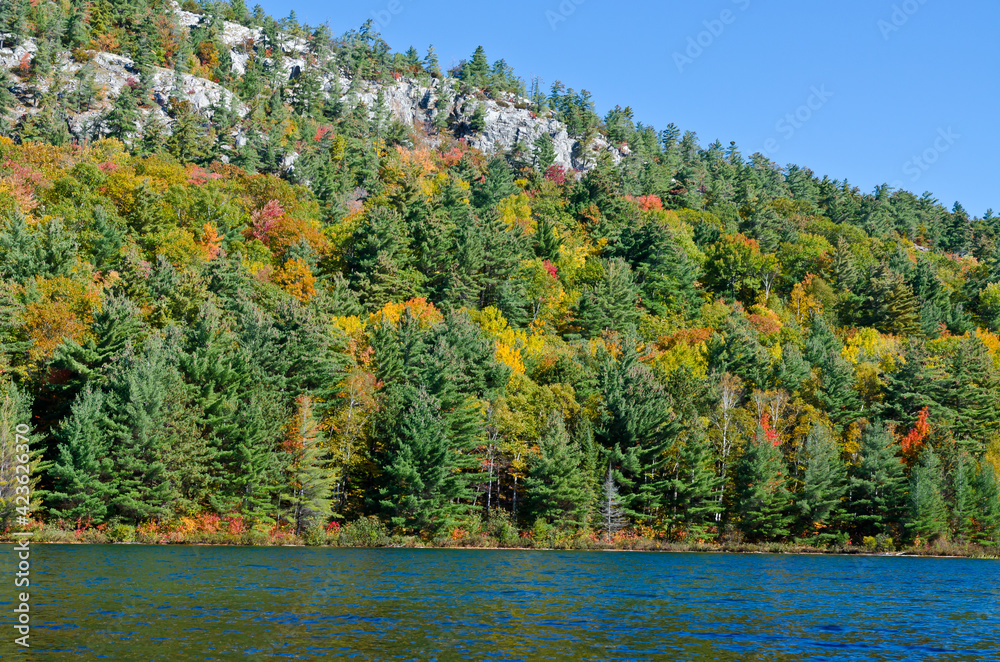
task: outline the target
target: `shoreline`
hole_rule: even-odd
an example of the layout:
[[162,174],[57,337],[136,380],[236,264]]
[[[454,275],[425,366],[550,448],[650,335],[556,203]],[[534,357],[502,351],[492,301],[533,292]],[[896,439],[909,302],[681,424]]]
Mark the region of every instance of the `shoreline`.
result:
[[[791,543],[742,543],[734,545],[690,545],[644,540],[638,545],[617,545],[603,541],[596,546],[508,546],[496,544],[436,544],[432,542],[415,540],[396,541],[371,544],[342,544],[326,542],[319,544],[310,544],[303,540],[263,543],[231,541],[182,540],[170,541],[115,541],[111,540],[33,539],[32,545],[77,545],[174,546],[268,548],[282,547],[328,549],[402,549],[537,552],[592,552],[728,554],[737,555],[757,554],[766,555],[862,557],[877,557],[1000,560],[1000,550],[970,545],[948,546],[948,552],[938,547],[914,548],[880,552],[861,548],[821,548]],[[0,535],[0,544],[15,544],[15,538]]]

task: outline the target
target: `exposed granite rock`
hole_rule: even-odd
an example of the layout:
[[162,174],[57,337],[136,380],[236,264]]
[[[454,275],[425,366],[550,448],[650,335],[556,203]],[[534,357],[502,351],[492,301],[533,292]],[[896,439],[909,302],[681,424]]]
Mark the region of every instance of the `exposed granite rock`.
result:
[[[528,150],[539,136],[546,134],[552,138],[555,151],[555,163],[568,169],[585,170],[593,167],[600,152],[607,152],[616,163],[624,153],[608,144],[602,136],[596,136],[588,147],[568,134],[564,124],[548,117],[541,117],[528,110],[529,100],[510,95],[503,99],[480,99],[457,94],[455,81],[432,79],[429,85],[415,79],[402,79],[390,84],[376,84],[369,81],[352,81],[342,75],[333,79],[327,74],[323,79],[323,91],[328,96],[338,93],[347,104],[363,103],[374,112],[380,90],[390,117],[409,126],[428,128],[438,113],[447,113],[455,125],[466,128],[478,105],[483,105],[485,113],[485,129],[479,134],[465,136],[469,143],[487,153],[508,150],[519,144]],[[241,118],[249,111],[232,92],[213,82],[187,74],[177,77],[172,70],[156,68],[153,75],[152,93],[159,107],[143,112],[156,115],[169,132],[170,119],[164,111],[175,86],[196,111],[211,117],[212,107],[220,103],[230,104]],[[135,65],[128,57],[100,52],[92,60],[95,84],[105,95],[99,108],[71,116],[69,120],[70,129],[78,136],[92,135],[101,115],[131,78],[139,77]],[[221,21],[219,38],[228,48],[234,73],[244,74],[250,55],[246,49],[262,39],[261,30]],[[279,43],[283,52],[281,67],[290,79],[308,68],[308,43],[303,39],[280,33]],[[0,66],[15,70],[25,55],[35,53],[38,47],[29,40],[10,48],[0,49]],[[176,2],[171,5],[180,25],[189,29],[200,24],[203,16],[183,10]],[[71,60],[66,52],[58,58],[60,68],[70,76],[84,66]],[[19,87],[22,104],[18,111],[34,113],[35,98]],[[285,159],[285,167],[293,168],[296,154]]]

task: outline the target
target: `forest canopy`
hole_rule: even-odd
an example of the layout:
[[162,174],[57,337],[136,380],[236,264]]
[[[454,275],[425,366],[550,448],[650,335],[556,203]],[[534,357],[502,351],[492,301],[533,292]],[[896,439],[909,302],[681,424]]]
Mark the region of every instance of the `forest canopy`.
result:
[[[996,546],[1000,539],[1000,222],[884,185],[869,193],[794,164],[784,166],[670,126],[658,131],[619,106],[601,118],[587,92],[520,80],[502,59],[491,64],[481,48],[451,71],[442,73],[434,50],[393,52],[369,24],[338,37],[290,17],[277,21],[239,1],[183,4],[198,20],[189,29],[159,0],[10,1],[0,9],[1,54],[30,41],[35,47],[0,78],[0,463],[9,468],[15,424],[31,425],[39,516],[50,523],[139,526],[211,514],[256,527],[287,527],[297,532],[373,517],[403,536],[444,537],[499,517],[518,528],[614,534],[623,527],[668,540],[806,541],[821,546],[874,537],[901,542],[952,540]],[[557,165],[551,137],[491,154],[468,146],[488,120],[483,110],[437,114],[408,126],[392,116],[380,93],[373,104],[347,103],[320,83],[324,72],[390,87],[400,80],[449,81],[458,96],[483,103],[512,97],[538,117],[558,120],[584,146],[599,138],[619,151],[599,153],[584,171]],[[182,98],[151,91],[162,69],[211,81],[232,94],[204,113]],[[114,97],[100,90],[88,65],[99,51],[131,57],[136,69]],[[0,472],[0,517],[7,526],[14,517],[14,474]],[[307,45],[302,68],[289,78],[282,51],[294,39]],[[228,22],[260,31],[235,50],[222,39]]]

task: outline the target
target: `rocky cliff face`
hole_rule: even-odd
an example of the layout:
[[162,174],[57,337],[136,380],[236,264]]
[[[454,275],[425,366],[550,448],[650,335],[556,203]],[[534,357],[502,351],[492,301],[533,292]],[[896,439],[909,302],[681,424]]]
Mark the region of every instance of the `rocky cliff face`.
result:
[[[428,128],[438,112],[448,113],[458,126],[467,125],[477,106],[483,105],[485,113],[485,128],[481,133],[465,135],[469,143],[487,153],[507,150],[519,144],[528,150],[539,136],[546,134],[552,138],[556,156],[555,163],[568,169],[585,170],[592,168],[601,152],[607,152],[616,163],[623,153],[598,136],[587,145],[567,133],[565,125],[554,119],[539,116],[527,109],[528,100],[512,96],[505,99],[479,99],[458,94],[453,80],[434,79],[428,86],[415,79],[402,79],[388,85],[359,80],[352,88],[352,81],[342,75],[336,78],[325,73],[321,78],[323,94],[328,98],[337,93],[349,105],[363,103],[370,109],[375,107],[380,92],[391,116],[406,125]],[[231,91],[209,80],[186,74],[178,77],[172,70],[155,68],[152,91],[157,107],[141,111],[158,119],[169,132],[171,120],[166,111],[171,94],[180,94],[195,110],[210,118],[214,109],[224,103],[242,118],[249,110]],[[124,86],[139,75],[135,63],[126,57],[109,53],[97,53],[89,63],[99,95],[94,109],[68,115],[69,130],[78,138],[93,137],[103,131],[102,118]],[[13,112],[17,117],[38,112],[39,93],[46,92],[47,83],[25,85],[18,75],[19,67],[38,51],[34,42],[27,41],[19,45],[0,49],[0,66],[11,71],[18,103]],[[230,49],[229,54],[234,73],[243,74],[249,57],[247,47],[262,40],[261,30],[222,21],[219,39]],[[308,44],[302,39],[279,35],[282,50],[281,67],[290,79],[300,75],[314,58],[309,57]],[[85,66],[65,53],[60,53],[57,69],[69,79]],[[179,25],[190,29],[198,25],[203,17],[183,10],[174,2]],[[295,162],[293,154],[287,163]]]

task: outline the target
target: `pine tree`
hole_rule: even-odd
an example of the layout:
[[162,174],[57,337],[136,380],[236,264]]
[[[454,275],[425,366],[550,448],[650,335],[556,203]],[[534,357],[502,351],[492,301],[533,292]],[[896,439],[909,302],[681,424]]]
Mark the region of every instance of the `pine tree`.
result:
[[385,473],[384,485],[379,492],[379,504],[394,525],[405,531],[433,533],[453,527],[466,509],[461,502],[467,495],[466,482],[456,469],[456,462],[441,414],[439,402],[426,391],[402,385],[397,417],[381,463]]
[[669,482],[670,497],[669,504],[672,508],[671,522],[683,532],[683,539],[695,541],[715,538],[716,533],[716,516],[719,510],[717,494],[724,479],[716,474],[715,463],[707,437],[701,429],[695,429],[688,436],[679,450],[677,475]]
[[837,287],[842,289],[851,290],[855,288],[858,282],[858,274],[855,265],[854,257],[849,244],[843,237],[839,237],[837,243],[830,268],[830,274],[834,283]]
[[752,541],[766,541],[787,536],[793,517],[790,512],[791,498],[786,485],[787,477],[780,448],[767,438],[762,429],[758,428],[756,439],[749,443],[734,472],[735,492],[735,509],[738,519],[737,525],[742,534]]
[[12,109],[16,102],[16,98],[11,91],[12,84],[13,82],[9,72],[6,68],[0,67],[0,135],[5,135],[8,129],[5,116]]
[[285,457],[279,452],[277,441],[281,433],[280,426],[286,411],[279,394],[258,386],[242,396],[235,414],[236,430],[234,437],[225,440],[220,452],[222,493],[214,500],[214,507],[221,512],[237,511],[251,524],[260,523],[271,524],[277,514],[274,498],[285,486],[287,465],[281,460]]
[[171,104],[174,119],[170,136],[166,142],[167,151],[178,160],[189,162],[197,162],[207,157],[212,146],[208,140],[202,123],[186,101]]
[[839,450],[830,430],[820,425],[813,425],[804,443],[805,459],[805,469],[802,488],[796,499],[796,505],[799,512],[799,530],[805,535],[811,535],[814,542],[821,544],[830,542],[836,537],[825,530],[835,523],[841,508],[841,500],[847,489],[846,467],[840,457]]
[[83,519],[99,524],[106,518],[109,501],[115,497],[116,488],[111,480],[112,462],[108,454],[108,440],[104,428],[106,396],[100,391],[87,387],[77,398],[73,405],[71,415],[63,421],[58,434],[57,457],[50,471],[53,481],[53,487],[47,497],[50,511],[57,517],[75,520]]
[[580,300],[577,316],[584,338],[599,337],[604,330],[627,331],[638,323],[640,311],[637,306],[638,294],[632,271],[627,262],[619,258],[610,260],[602,261],[603,271],[601,279],[585,290]]
[[471,60],[465,63],[461,71],[461,80],[471,86],[477,88],[483,88],[487,86],[489,82],[490,67],[483,46],[478,46]]
[[610,257],[619,257],[627,261],[633,269],[637,286],[642,290],[642,304],[654,314],[663,316],[673,312],[688,313],[698,302],[696,283],[700,268],[690,260],[675,240],[670,230],[659,222],[645,221],[639,223],[626,225],[607,252]]
[[288,467],[288,494],[284,500],[289,504],[289,514],[294,523],[295,534],[301,536],[310,528],[322,524],[331,512],[332,477],[327,467],[322,434],[315,418],[313,403],[309,396],[297,397],[294,422],[290,429],[287,446],[291,461]]
[[604,396],[606,410],[602,415],[597,432],[602,446],[609,451],[609,456],[616,483],[623,487],[622,503],[630,517],[641,520],[654,518],[662,508],[669,478],[663,475],[662,467],[666,460],[665,452],[668,444],[679,433],[680,423],[670,418],[668,395],[650,369],[641,363],[636,349],[637,339],[626,336],[621,357],[616,361],[609,356],[605,358],[599,374],[600,386]]
[[487,128],[486,117],[486,110],[484,105],[480,104],[475,109],[469,120],[469,129],[472,134],[480,134]]
[[416,296],[422,277],[412,266],[412,254],[411,241],[399,213],[384,207],[374,207],[368,213],[366,218],[354,233],[352,239],[353,247],[347,258],[348,277],[353,289],[359,293],[361,301],[369,311],[379,310],[389,301],[403,300]]
[[921,452],[918,464],[912,470],[909,489],[907,531],[910,536],[928,542],[947,535],[948,527],[947,508],[944,496],[944,478],[940,461],[932,446],[928,443]]
[[[19,513],[23,514],[25,505],[33,511],[40,506],[37,498],[44,494],[38,487],[42,475],[49,473],[49,464],[41,462],[42,448],[31,424],[32,414],[31,410],[32,398],[26,392],[5,379],[0,379],[0,446],[0,524],[7,532]],[[28,460],[28,484],[22,483],[24,474],[17,471],[17,467],[24,465],[25,455]],[[26,489],[30,503],[25,503],[24,496]]]
[[95,313],[91,333],[80,343],[68,337],[55,349],[51,364],[54,368],[66,371],[70,376],[61,380],[58,390],[64,397],[73,398],[87,382],[96,381],[99,385],[105,382],[106,376],[102,374],[103,368],[124,351],[142,329],[139,309],[129,298],[112,292],[105,295],[100,310]]
[[624,528],[626,524],[624,512],[619,494],[614,478],[612,469],[609,465],[608,473],[603,486],[600,502],[599,511],[601,522],[601,527],[605,533],[607,541],[611,541],[615,533]]
[[28,229],[26,218],[19,208],[15,207],[6,219],[3,230],[0,234],[0,274],[22,284],[34,276],[44,273],[44,268],[41,242],[35,233]]
[[976,519],[979,526],[973,537],[974,542],[995,547],[1000,546],[1000,480],[993,465],[984,462],[980,466],[975,478],[974,492],[976,496],[977,508]]
[[976,463],[967,453],[961,453],[955,460],[951,469],[949,491],[951,511],[951,529],[959,540],[966,541],[970,538],[975,524],[978,505],[976,498]]
[[533,161],[534,165],[539,172],[545,173],[555,162],[556,158],[556,154],[552,137],[547,133],[542,132],[533,142]]
[[580,527],[585,523],[591,500],[586,477],[581,470],[583,459],[581,451],[571,440],[567,432],[561,415],[555,412],[550,414],[546,432],[539,443],[539,457],[534,461],[524,485],[528,495],[526,503],[529,512],[536,517],[541,518],[561,529]]
[[167,515],[172,493],[164,461],[164,447],[168,440],[168,422],[174,413],[167,404],[170,390],[180,388],[179,377],[168,363],[166,350],[159,339],[154,339],[143,353],[126,357],[117,372],[109,381],[113,385],[107,404],[107,433],[110,447],[115,448],[112,481],[117,491],[109,503],[109,514],[133,522]]
[[861,459],[859,464],[851,467],[849,474],[849,505],[850,520],[858,537],[890,533],[898,525],[903,497],[903,467],[897,455],[897,446],[893,437],[883,423],[872,423],[864,430],[861,440]]
[[811,314],[811,326],[805,349],[805,358],[821,371],[822,386],[815,396],[838,425],[842,426],[853,420],[860,407],[860,396],[854,388],[854,379],[852,367],[841,355],[842,345],[825,318],[814,310]]
[[442,74],[437,56],[433,45],[429,45],[427,52],[423,62],[423,67],[425,71],[435,78],[441,78]]

